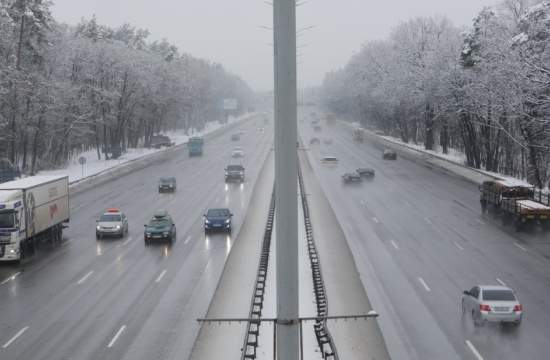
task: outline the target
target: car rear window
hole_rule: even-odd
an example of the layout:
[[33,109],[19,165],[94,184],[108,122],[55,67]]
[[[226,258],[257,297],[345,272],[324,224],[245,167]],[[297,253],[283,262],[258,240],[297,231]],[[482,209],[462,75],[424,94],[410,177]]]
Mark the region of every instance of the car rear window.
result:
[[105,214],[100,217],[100,221],[103,222],[116,222],[121,221],[121,215],[115,214]]
[[516,299],[512,291],[506,290],[483,290],[483,300],[490,301],[516,301]]
[[212,217],[222,217],[229,216],[229,211],[226,209],[211,209],[207,211],[207,216]]

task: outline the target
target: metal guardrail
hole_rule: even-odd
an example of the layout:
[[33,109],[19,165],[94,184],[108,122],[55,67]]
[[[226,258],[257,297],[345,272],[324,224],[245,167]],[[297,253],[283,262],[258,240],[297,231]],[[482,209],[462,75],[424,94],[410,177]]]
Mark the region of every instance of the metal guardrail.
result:
[[275,212],[275,191],[273,189],[269,210],[260,256],[260,261],[258,267],[250,308],[249,318],[247,324],[244,342],[242,349],[241,360],[251,359],[256,359],[257,354],[256,350],[259,345],[258,341],[262,319],[261,318],[265,294],[271,244],[272,234]]
[[317,342],[320,349],[323,359],[330,359],[337,360],[339,359],[336,347],[327,326],[328,306],[328,300],[322,274],[320,260],[314,239],[313,232],[307,199],[301,168],[298,168],[298,178],[299,182],[301,199],[303,210],[308,251],[311,267],[314,292],[317,309],[317,318],[313,326]]

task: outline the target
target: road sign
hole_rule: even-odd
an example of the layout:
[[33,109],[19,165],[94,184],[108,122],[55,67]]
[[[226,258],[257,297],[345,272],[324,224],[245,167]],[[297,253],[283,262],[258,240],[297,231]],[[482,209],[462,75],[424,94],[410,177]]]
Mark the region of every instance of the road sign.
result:
[[86,164],[87,160],[86,157],[82,156],[80,157],[79,157],[78,161],[80,165],[82,165]]

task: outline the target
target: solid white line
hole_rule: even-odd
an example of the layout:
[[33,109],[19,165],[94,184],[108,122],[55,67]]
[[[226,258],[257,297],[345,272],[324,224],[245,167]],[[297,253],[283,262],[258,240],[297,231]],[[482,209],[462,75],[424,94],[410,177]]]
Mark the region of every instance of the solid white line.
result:
[[496,281],[503,286],[507,286],[506,283],[501,280],[502,279],[496,278]]
[[399,250],[399,246],[397,245],[395,241],[392,240],[390,241],[393,247],[397,250]]
[[77,283],[79,285],[85,282],[88,278],[89,277],[95,272],[93,270],[89,272],[80,279]]
[[122,325],[121,327],[115,335],[110,342],[107,347],[110,348],[115,344],[118,338],[125,329],[126,327],[126,325]]
[[520,249],[525,252],[527,252],[527,249],[521,245],[515,242],[514,245]]
[[2,282],[1,281],[0,285],[3,285],[10,281],[15,280],[15,279],[20,273],[21,272],[17,272],[15,273],[11,276],[7,278]]
[[425,289],[427,292],[431,292],[431,289],[430,288],[424,280],[423,278],[419,277],[418,279],[419,281]]
[[159,275],[155,281],[157,283],[159,283],[162,279],[166,273],[167,271],[168,270],[163,270],[160,275]]
[[189,236],[185,239],[184,244],[186,244],[191,240],[191,236]]
[[474,354],[477,359],[478,360],[484,360],[480,353],[477,350],[472,343],[468,340],[466,340],[466,343],[469,348],[473,354]]
[[456,247],[460,250],[463,251],[464,249],[461,245],[456,242],[453,242],[453,243],[455,246]]
[[17,333],[7,342],[1,347],[5,349],[8,347],[18,338],[30,327],[27,326],[23,328]]
[[379,223],[379,220],[375,217],[372,218],[372,219],[375,223]]

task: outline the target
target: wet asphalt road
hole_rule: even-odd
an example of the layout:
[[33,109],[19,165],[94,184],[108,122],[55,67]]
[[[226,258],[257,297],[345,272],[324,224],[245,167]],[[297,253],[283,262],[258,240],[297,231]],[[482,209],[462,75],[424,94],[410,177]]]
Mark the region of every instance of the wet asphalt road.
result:
[[[71,197],[71,224],[64,234],[64,243],[58,247],[43,246],[36,255],[19,265],[0,264],[0,359],[187,359],[199,328],[195,319],[204,315],[223,269],[224,264],[247,209],[254,183],[272,144],[272,130],[258,131],[264,124],[258,119],[242,123],[238,128],[207,139],[203,157],[188,158],[185,148],[168,156],[166,160]],[[155,210],[165,208],[175,220],[177,228],[177,240],[171,247],[166,244],[143,245],[143,225]],[[129,217],[130,233],[122,239],[95,240],[95,218],[108,207],[120,207]],[[229,207],[235,215],[232,235],[221,234],[203,235],[202,215],[207,207]],[[243,163],[248,177],[243,185],[223,183],[223,168],[230,163]],[[175,194],[158,194],[156,186],[159,176],[176,176],[179,184]],[[231,159],[230,153],[234,146],[242,146],[246,154],[242,160]],[[240,130],[245,131],[239,142],[230,141],[230,134]]]
[[[550,352],[548,333],[550,329],[550,234],[541,232],[517,233],[511,227],[503,226],[500,219],[490,214],[481,215],[478,191],[475,185],[418,162],[400,158],[396,161],[384,161],[381,157],[382,150],[368,141],[361,144],[352,142],[351,129],[338,123],[332,126],[322,123],[322,132],[313,132],[308,114],[301,114],[299,125],[303,142],[309,149],[309,158],[347,237],[368,295],[374,307],[380,314],[379,321],[393,359],[548,359]],[[474,327],[469,314],[461,315],[461,292],[477,284],[495,284],[504,283],[515,289],[524,307],[524,320],[519,329],[490,324],[480,328]],[[355,185],[344,185],[341,176],[344,172],[353,171],[358,167],[373,167],[376,171],[375,179]],[[339,158],[338,166],[321,165],[319,158],[328,155]],[[307,145],[313,136],[332,139],[333,144]]]

